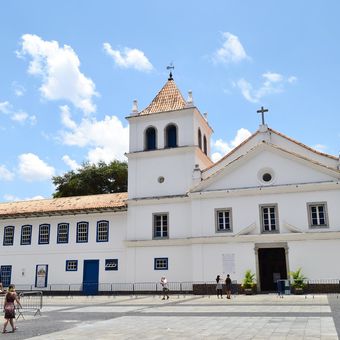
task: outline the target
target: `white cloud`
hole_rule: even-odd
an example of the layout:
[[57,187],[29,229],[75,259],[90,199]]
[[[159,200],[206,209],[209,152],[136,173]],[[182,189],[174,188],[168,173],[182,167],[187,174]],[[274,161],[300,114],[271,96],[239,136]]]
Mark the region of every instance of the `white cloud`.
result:
[[321,152],[326,152],[327,148],[327,146],[322,144],[317,144],[313,146],[314,149]]
[[13,113],[11,119],[18,122],[22,123],[28,119],[29,117],[29,116],[26,112],[20,111],[21,112],[17,112]]
[[92,101],[93,96],[97,95],[94,82],[80,71],[80,62],[78,56],[70,46],[65,45],[61,47],[57,41],[45,41],[36,35],[28,34],[22,35],[22,49],[17,54],[21,57],[27,54],[32,58],[29,65],[28,72],[33,75],[41,76],[42,80],[42,84],[40,90],[43,97],[49,100],[67,100],[73,103],[73,105],[87,113],[95,112],[96,108]]
[[50,180],[52,176],[54,176],[55,172],[54,168],[47,164],[36,155],[31,153],[28,153],[19,155],[19,160],[18,171],[21,178],[25,180],[30,182],[35,181],[39,181]]
[[245,99],[251,102],[256,103],[260,101],[264,97],[272,94],[279,93],[284,91],[284,85],[288,83],[294,83],[298,79],[294,76],[285,77],[278,73],[268,72],[263,74],[262,75],[263,81],[261,85],[258,89],[254,89],[251,83],[246,80],[242,78],[237,81],[236,85],[240,90]]
[[61,140],[64,144],[90,148],[87,157],[88,160],[93,163],[97,163],[100,161],[104,161],[107,163],[115,159],[125,160],[124,153],[128,151],[128,141],[129,137],[128,132],[128,127],[124,127],[121,121],[116,116],[105,116],[104,120],[98,121],[95,119],[85,118],[78,124],[72,120],[68,109],[64,107],[61,108],[62,122],[68,130],[61,132]]
[[216,162],[220,159],[226,154],[230,152],[231,150],[240,144],[249,137],[251,136],[251,132],[248,130],[244,128],[240,128],[237,132],[235,138],[230,141],[231,142],[226,142],[221,139],[216,140],[213,144],[213,149],[216,151],[212,154],[212,158],[213,162]]
[[9,181],[13,180],[14,176],[14,174],[7,169],[4,165],[0,165],[0,180],[5,181]]
[[62,106],[60,106],[62,123],[64,126],[70,129],[74,129],[78,126],[77,125],[71,118],[71,115],[69,107],[66,105]]
[[12,105],[7,101],[3,102],[0,102],[0,113],[5,113],[3,114],[9,115],[12,120],[21,123],[25,123],[23,122],[28,121],[33,125],[36,123],[36,116],[31,116],[27,113],[23,111],[16,111],[14,110]]
[[15,95],[19,97],[24,95],[26,91],[26,89],[21,85],[16,82],[12,82],[12,87],[15,94]]
[[9,102],[7,101],[3,102],[0,102],[0,113],[2,113],[6,114],[10,113],[11,109],[11,106]]
[[104,49],[109,56],[111,56],[116,64],[117,65],[122,68],[133,68],[139,71],[143,71],[147,72],[152,70],[153,66],[145,55],[141,50],[135,49],[131,49],[126,47],[121,51],[117,50],[113,50],[109,43],[104,43],[103,45]]
[[241,43],[238,37],[228,32],[222,33],[224,40],[223,46],[214,53],[213,57],[213,61],[217,63],[219,62],[224,63],[237,63],[243,60],[250,59],[247,55],[244,48]]
[[35,196],[27,198],[22,199],[14,195],[9,194],[5,194],[4,197],[5,200],[8,201],[13,201],[11,202],[18,201],[26,201],[37,200],[44,199],[44,197],[40,195]]
[[76,170],[80,168],[81,167],[76,161],[71,159],[68,155],[64,155],[62,158],[62,159],[66,165],[68,165],[71,169],[72,170]]

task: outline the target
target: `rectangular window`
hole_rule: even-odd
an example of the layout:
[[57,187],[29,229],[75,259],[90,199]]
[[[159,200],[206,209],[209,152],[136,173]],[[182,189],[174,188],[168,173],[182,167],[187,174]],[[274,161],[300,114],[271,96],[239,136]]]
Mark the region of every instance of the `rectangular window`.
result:
[[309,224],[310,228],[328,227],[327,209],[327,205],[325,201],[320,203],[307,203],[308,210]]
[[81,222],[77,223],[77,233],[76,242],[79,243],[84,243],[88,242],[88,222]]
[[68,243],[69,233],[69,224],[67,223],[59,223],[57,229],[57,243]]
[[78,267],[78,260],[66,260],[66,271],[77,271]]
[[278,220],[277,205],[262,205],[261,207],[260,205],[261,218],[262,232],[266,233],[267,232],[278,232],[279,230]]
[[29,245],[31,244],[32,226],[33,225],[23,225],[21,228],[21,245]]
[[48,224],[41,224],[39,227],[39,235],[38,244],[49,244],[50,232],[50,225]]
[[154,261],[154,270],[168,270],[168,258],[155,258]]
[[166,213],[162,213],[164,214],[153,214],[153,238],[156,239],[164,238],[168,238],[168,214]]
[[6,246],[10,246],[14,244],[14,226],[6,226],[4,229],[4,234],[3,245]]
[[231,232],[232,230],[232,212],[231,208],[227,208],[229,209],[216,209],[215,211],[216,225],[216,231],[219,232]]
[[105,271],[117,271],[118,269],[118,259],[106,259],[105,262]]
[[107,221],[98,221],[97,224],[97,242],[108,242],[109,240],[109,222]]
[[10,285],[11,281],[11,276],[12,266],[10,265],[2,265],[0,268],[0,282],[2,282],[3,286],[3,287],[7,287]]

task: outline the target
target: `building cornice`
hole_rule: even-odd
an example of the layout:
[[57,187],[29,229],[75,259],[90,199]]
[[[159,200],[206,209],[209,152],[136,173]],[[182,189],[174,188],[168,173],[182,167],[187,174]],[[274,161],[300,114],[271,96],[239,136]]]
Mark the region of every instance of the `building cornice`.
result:
[[147,155],[151,157],[157,157],[162,156],[166,154],[173,155],[178,154],[185,153],[194,149],[199,149],[198,146],[194,145],[192,146],[180,146],[173,148],[165,148],[153,150],[144,151],[138,151],[127,153],[124,155],[129,158],[127,159],[141,158],[146,156]]
[[312,231],[310,232],[297,233],[271,234],[241,235],[215,236],[179,238],[174,238],[158,240],[126,240],[124,242],[127,247],[154,247],[177,246],[199,245],[212,244],[254,243],[268,243],[296,241],[301,242],[313,240],[340,240],[340,231],[333,232],[325,231],[316,232]]
[[304,183],[284,184],[280,185],[260,186],[252,187],[236,188],[232,188],[220,190],[214,190],[193,192],[189,192],[188,195],[189,197],[194,199],[201,198],[214,198],[232,196],[243,196],[264,195],[268,194],[291,193],[295,193],[317,191],[338,190],[340,189],[340,185],[339,181],[328,181],[326,182],[316,182]]

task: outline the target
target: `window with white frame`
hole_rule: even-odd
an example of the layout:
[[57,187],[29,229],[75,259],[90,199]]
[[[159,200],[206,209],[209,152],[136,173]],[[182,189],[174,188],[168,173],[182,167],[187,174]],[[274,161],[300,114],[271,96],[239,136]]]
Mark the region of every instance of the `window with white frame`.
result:
[[162,213],[158,214],[153,214],[153,238],[156,239],[164,238],[168,238],[168,214],[166,213]]
[[97,242],[108,242],[109,240],[109,222],[107,221],[98,221],[97,224]]
[[279,231],[278,218],[277,206],[278,205],[275,204],[271,205],[261,205],[260,208],[262,230],[262,232],[266,233],[267,232],[277,232]]
[[168,258],[155,258],[154,261],[154,270],[168,270]]
[[66,271],[77,271],[78,267],[78,260],[66,260]]
[[33,225],[23,225],[21,228],[21,245],[29,245],[31,244],[32,226]]
[[216,209],[215,211],[216,225],[216,231],[219,232],[231,232],[232,230],[232,212],[231,208],[227,208],[223,209]]
[[77,223],[77,233],[76,242],[79,243],[84,243],[88,242],[88,222],[81,222]]
[[57,229],[57,243],[68,243],[69,233],[69,224],[67,223],[59,223]]
[[38,243],[41,244],[49,244],[50,230],[50,225],[48,224],[41,224],[39,227],[39,236]]
[[328,227],[327,209],[327,205],[326,202],[321,202],[319,203],[307,203],[308,210],[309,224],[310,228]]
[[14,226],[6,226],[4,229],[4,233],[3,244],[4,246],[8,246],[13,245],[14,241]]

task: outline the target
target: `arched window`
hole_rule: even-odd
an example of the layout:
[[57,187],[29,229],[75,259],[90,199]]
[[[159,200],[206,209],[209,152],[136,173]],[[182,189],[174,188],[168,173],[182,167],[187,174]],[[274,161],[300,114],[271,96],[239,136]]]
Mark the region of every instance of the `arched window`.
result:
[[203,140],[203,145],[204,149],[203,150],[206,155],[207,155],[207,140],[205,134]]
[[177,147],[177,128],[175,125],[171,124],[167,126],[165,132],[165,146],[168,148],[172,148]]
[[150,127],[146,130],[145,135],[145,150],[155,150],[156,148],[156,130],[154,127]]
[[202,136],[200,128],[198,130],[198,145],[201,150],[202,148]]

